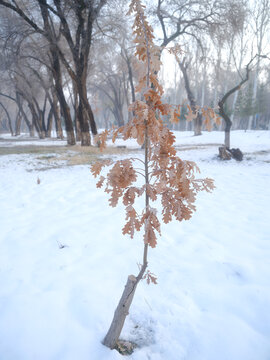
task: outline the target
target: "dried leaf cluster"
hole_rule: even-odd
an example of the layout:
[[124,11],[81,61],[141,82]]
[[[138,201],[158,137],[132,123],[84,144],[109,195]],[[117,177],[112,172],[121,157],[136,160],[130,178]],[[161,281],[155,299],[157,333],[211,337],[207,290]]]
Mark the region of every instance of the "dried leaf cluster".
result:
[[[137,56],[141,62],[144,72],[135,91],[143,95],[143,100],[137,100],[129,107],[134,115],[132,121],[117,129],[112,129],[113,141],[120,135],[124,139],[136,139],[139,145],[145,144],[145,156],[144,160],[133,158],[113,162],[108,160],[96,163],[91,168],[92,174],[100,179],[96,187],[105,186],[105,192],[111,195],[109,201],[111,206],[116,206],[120,198],[125,206],[126,216],[126,222],[122,230],[123,234],[127,234],[133,237],[135,232],[144,229],[144,243],[154,248],[157,243],[157,234],[160,234],[160,221],[157,210],[149,205],[160,198],[162,206],[162,221],[167,224],[174,218],[180,221],[190,219],[195,209],[194,203],[198,192],[203,190],[210,191],[214,188],[213,179],[196,179],[195,173],[200,171],[195,163],[190,161],[184,161],[178,157],[174,146],[175,136],[162,121],[162,116],[170,115],[173,123],[180,115],[180,106],[174,107],[163,103],[161,98],[163,90],[158,80],[157,75],[161,65],[160,58],[160,50],[154,43],[153,31],[144,14],[144,7],[139,0],[132,0],[128,14],[135,13],[134,29]],[[135,208],[135,199],[145,195],[146,205],[142,212],[138,213]],[[105,147],[108,131],[104,131],[98,138],[101,147]],[[143,163],[143,173],[134,168],[134,161]],[[143,186],[136,186],[136,179],[142,175],[145,180]],[[150,272],[145,274],[146,280],[155,282],[156,278]],[[107,166],[111,166],[106,177],[101,175],[102,169]],[[205,112],[205,116],[210,119],[215,116],[214,111]],[[193,118],[194,114],[190,110],[188,117]]]

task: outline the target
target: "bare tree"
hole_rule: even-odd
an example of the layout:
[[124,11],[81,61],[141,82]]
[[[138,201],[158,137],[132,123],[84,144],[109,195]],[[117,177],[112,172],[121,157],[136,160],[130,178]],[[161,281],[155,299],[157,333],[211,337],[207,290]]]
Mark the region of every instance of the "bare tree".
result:
[[[59,53],[58,50],[57,42],[59,38],[54,30],[53,23],[51,22],[52,27],[48,26],[44,23],[44,27],[42,28],[38,26],[40,21],[35,22],[34,19],[35,15],[40,17],[39,7],[37,2],[27,1],[26,3],[18,2],[15,3],[11,1],[0,1],[0,7],[3,9],[10,9],[14,15],[18,15],[15,24],[20,18],[24,22],[24,26],[26,26],[28,36],[31,35],[31,42],[33,42],[33,36],[35,36],[36,43],[41,42],[43,47],[49,52],[49,59],[43,63],[46,65],[50,64],[50,68],[54,79],[54,84],[57,96],[61,107],[61,111],[64,119],[67,136],[67,142],[71,145],[75,144],[74,131],[69,109],[65,97],[63,88]],[[32,54],[32,59],[41,61],[39,54],[36,56]],[[10,33],[14,33],[14,29],[11,29]],[[21,45],[21,40],[18,45],[18,49]],[[42,39],[46,41],[45,44]]]
[[[201,49],[203,58],[205,59],[205,47],[203,37],[211,36],[218,30],[223,31],[223,34],[231,32],[232,23],[235,27],[242,16],[241,8],[243,7],[243,2],[234,0],[224,1],[215,1],[209,0],[191,1],[171,0],[173,1],[162,0],[158,0],[156,11],[157,18],[161,27],[163,36],[161,42],[162,49],[172,42],[181,40],[182,44],[189,42],[192,38],[196,42],[199,49]],[[178,59],[179,68],[181,69],[185,83],[186,92],[192,109],[198,108],[199,102],[194,93],[191,87],[188,71],[189,62],[187,60],[187,55],[184,60]],[[195,135],[200,134],[201,128],[201,114],[198,110],[195,119]],[[199,57],[195,55],[196,59]]]
[[230,150],[230,132],[232,124],[232,122],[230,118],[226,112],[224,108],[225,103],[228,98],[234,93],[238,90],[240,90],[243,85],[249,80],[249,78],[251,67],[252,62],[257,58],[261,57],[266,57],[261,55],[260,56],[257,54],[252,58],[246,66],[245,73],[245,77],[242,77],[241,81],[235,86],[226,93],[218,103],[219,107],[219,112],[225,122],[225,147]]
[[[80,125],[82,134],[82,145],[90,145],[89,124],[94,135],[98,132],[97,131],[92,110],[87,98],[87,91],[86,84],[89,54],[92,41],[93,29],[94,23],[99,14],[101,9],[105,4],[107,0],[99,0],[87,2],[83,1],[68,1],[54,0],[52,4],[44,0],[37,0],[33,2],[38,6],[43,20],[43,27],[40,26],[39,21],[35,21],[30,17],[22,4],[11,1],[5,1],[1,0],[0,5],[4,6],[12,10],[28,23],[35,32],[45,37],[49,44],[52,69],[57,94],[61,105],[61,109],[66,121],[66,128],[69,144],[74,144],[75,142],[71,117],[63,92],[61,75],[60,58],[76,85],[79,96],[79,104],[78,108]],[[58,19],[58,26],[61,34],[65,39],[70,51],[73,62],[73,67],[66,57],[56,34],[55,25],[55,19]]]
[[[161,45],[161,49],[165,48],[168,44],[180,39],[195,39],[198,45],[203,49],[201,37],[202,32],[205,32],[212,24],[212,26],[217,23],[217,18],[221,11],[217,4],[217,2],[208,0],[198,1],[187,1],[183,2],[179,0],[170,1],[170,7],[167,0],[158,0],[156,12],[163,34]],[[177,62],[182,72],[185,84],[185,87],[190,105],[194,114],[198,114],[195,118],[194,135],[200,135],[202,123],[201,113],[197,110],[198,106],[198,102],[194,95],[194,92],[192,91],[188,74],[188,62],[186,58],[182,62],[178,57]]]

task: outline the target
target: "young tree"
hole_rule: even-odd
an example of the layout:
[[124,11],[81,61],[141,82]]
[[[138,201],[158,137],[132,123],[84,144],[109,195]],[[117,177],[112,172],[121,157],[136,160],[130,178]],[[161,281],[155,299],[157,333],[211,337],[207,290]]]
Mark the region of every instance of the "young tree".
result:
[[[144,14],[144,7],[139,0],[132,0],[130,5],[129,14],[135,13],[135,20],[133,25],[136,47],[136,53],[144,68],[135,91],[140,94],[142,100],[136,100],[130,107],[130,111],[135,112],[133,117],[125,126],[113,131],[113,140],[120,133],[124,139],[135,138],[140,145],[144,144],[144,160],[136,158],[131,158],[114,162],[109,160],[95,163],[91,168],[91,172],[95,177],[100,176],[97,186],[99,188],[105,184],[105,190],[110,196],[110,205],[114,207],[122,199],[126,212],[126,224],[122,230],[123,234],[127,234],[133,237],[135,232],[143,229],[144,233],[143,261],[137,276],[130,275],[119,303],[115,311],[111,325],[102,343],[112,349],[116,347],[122,329],[138,284],[143,279],[147,279],[147,283],[156,283],[156,278],[148,269],[148,254],[149,246],[155,249],[157,242],[157,233],[160,233],[160,221],[158,217],[157,209],[151,206],[151,202],[156,201],[160,196],[162,207],[162,219],[164,223],[168,223],[175,217],[178,221],[189,220],[195,210],[194,203],[198,192],[202,190],[210,191],[214,188],[212,179],[195,179],[194,173],[199,170],[194,162],[184,161],[177,157],[174,146],[175,138],[173,134],[164,124],[161,116],[171,114],[172,122],[179,116],[179,107],[173,108],[169,104],[162,104],[161,97],[163,90],[158,80],[157,75],[161,64],[159,55],[161,50],[153,43],[153,31]],[[142,196],[145,198],[145,205],[141,212],[134,207],[135,199]],[[109,131],[105,132],[97,137],[103,148]],[[138,176],[142,176],[144,180],[143,186],[134,186]],[[101,174],[103,167],[112,165],[105,178]],[[144,167],[139,171],[133,166],[133,162],[140,162]]]

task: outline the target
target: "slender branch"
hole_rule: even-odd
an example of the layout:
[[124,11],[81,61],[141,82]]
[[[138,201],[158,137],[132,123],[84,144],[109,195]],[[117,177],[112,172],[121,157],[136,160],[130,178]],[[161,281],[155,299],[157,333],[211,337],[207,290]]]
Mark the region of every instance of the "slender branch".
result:
[[37,61],[48,68],[51,72],[52,71],[52,67],[47,63],[49,62],[45,62],[45,59],[44,61],[39,58],[36,57],[32,55],[26,55],[28,56],[22,55],[19,56],[23,59],[25,59],[29,58]]
[[0,5],[4,5],[3,6],[12,10],[15,12],[29,24],[33,29],[39,33],[44,35],[44,31],[40,28],[39,29],[38,25],[31,20],[17,5],[15,6],[11,4],[6,2],[7,1],[0,0]]
[[143,264],[139,273],[136,278],[136,284],[141,280],[144,274],[148,264],[147,258],[148,252],[148,244],[145,244],[144,247],[143,260]]
[[146,163],[142,160],[138,158],[134,157],[132,157],[131,160],[137,160],[144,164]]
[[157,15],[160,22],[163,33],[164,38],[164,42],[168,41],[167,40],[167,35],[165,26],[164,22],[164,18],[161,13],[161,6],[162,0],[158,0],[158,2]]
[[137,171],[135,172],[141,175],[145,178],[145,175],[139,171],[137,170],[135,169],[137,168],[133,168]]
[[9,99],[14,101],[15,103],[16,101],[17,100],[9,95],[5,94],[1,92],[0,91],[0,96],[3,96]]
[[248,81],[249,80],[250,66],[252,62],[253,62],[256,57],[265,57],[260,55],[256,54],[249,62],[246,66],[246,74],[245,78],[242,79],[241,82],[229,91],[227,92],[219,102],[220,105],[220,103],[224,104],[228,97],[234,93],[235,91],[240,89],[244,83]]

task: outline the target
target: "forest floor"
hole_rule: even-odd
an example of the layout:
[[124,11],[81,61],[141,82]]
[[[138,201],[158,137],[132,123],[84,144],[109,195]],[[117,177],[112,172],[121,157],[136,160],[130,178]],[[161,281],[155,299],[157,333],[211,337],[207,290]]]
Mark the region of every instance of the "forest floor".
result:
[[[134,141],[123,142],[119,139],[102,154],[95,148],[67,147],[64,141],[32,139],[24,136],[15,139],[0,133],[0,356],[0,360],[114,360],[123,358],[117,351],[109,350],[100,344],[107,330],[129,274],[137,274],[142,254],[142,234],[137,234],[133,240],[121,235],[125,217],[122,204],[114,208],[108,206],[107,196],[102,189],[97,189],[89,170],[90,163],[101,157],[123,158],[133,156],[140,157],[144,154]],[[122,336],[138,345],[130,359],[143,360],[270,360],[270,225],[269,216],[270,192],[270,131],[233,131],[232,136],[232,147],[238,147],[245,153],[242,163],[234,160],[222,162],[217,157],[218,147],[223,141],[223,133],[213,132],[194,137],[191,132],[175,132],[178,155],[183,159],[196,161],[202,172],[197,176],[214,178],[216,188],[213,193],[200,193],[197,200],[197,210],[190,221],[179,223],[175,221],[162,227],[157,247],[149,252],[149,268],[158,278],[158,285],[148,285],[144,282],[139,285]]]

